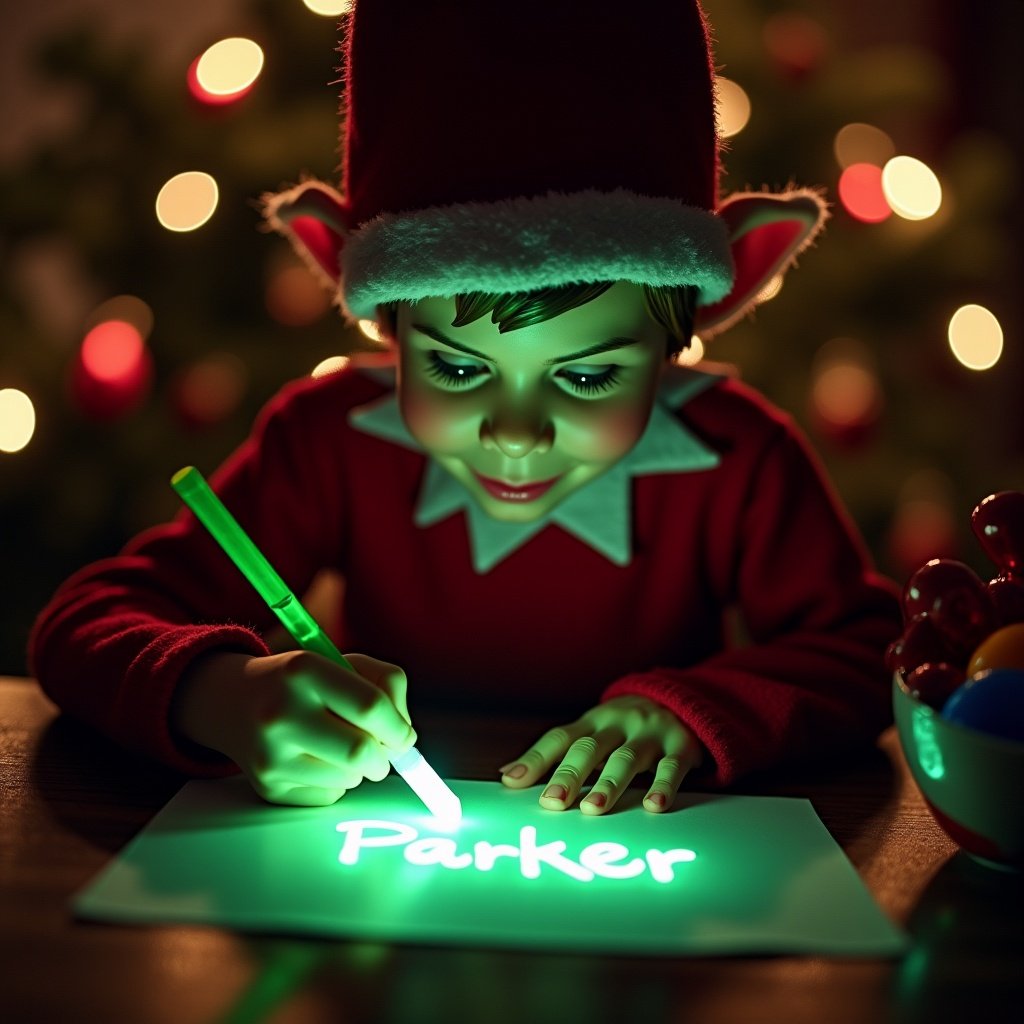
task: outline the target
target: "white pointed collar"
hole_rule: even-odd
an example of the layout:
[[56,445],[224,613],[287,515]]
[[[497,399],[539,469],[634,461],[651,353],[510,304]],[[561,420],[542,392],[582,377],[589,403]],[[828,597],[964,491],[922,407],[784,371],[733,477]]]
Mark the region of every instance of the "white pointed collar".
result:
[[[427,466],[414,513],[414,523],[425,528],[459,511],[465,511],[475,571],[483,574],[542,530],[554,523],[618,565],[627,565],[631,558],[631,481],[634,476],[697,471],[718,466],[719,455],[690,432],[672,412],[720,380],[720,376],[674,365],[665,372],[646,430],[632,450],[608,470],[575,491],[538,520],[525,523],[507,523],[488,516],[467,489],[432,457],[427,456]],[[349,413],[349,422],[361,431],[424,454],[423,449],[406,429],[399,410],[393,369],[361,369],[363,373],[391,388],[388,394]]]

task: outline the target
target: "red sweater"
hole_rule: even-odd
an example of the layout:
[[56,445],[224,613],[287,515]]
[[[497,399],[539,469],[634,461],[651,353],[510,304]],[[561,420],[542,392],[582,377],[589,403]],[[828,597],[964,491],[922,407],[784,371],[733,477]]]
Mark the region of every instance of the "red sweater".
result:
[[[869,743],[889,721],[889,682],[882,653],[901,628],[895,587],[872,572],[864,549],[802,438],[787,417],[738,381],[721,381],[690,400],[676,413],[688,429],[721,457],[716,468],[633,478],[632,560],[622,567],[553,524],[482,574],[472,567],[463,511],[425,528],[413,525],[412,516],[426,462],[424,455],[354,428],[346,414],[386,393],[387,386],[356,371],[290,384],[264,410],[251,437],[213,478],[215,489],[296,594],[302,594],[321,568],[335,568],[347,582],[339,621],[328,625],[343,651],[360,651],[402,665],[410,680],[410,707],[431,703],[505,711],[540,711],[564,722],[612,695],[641,694],[671,709],[699,738],[711,756],[697,779],[703,785],[723,785],[754,769]],[[179,676],[196,655],[214,648],[263,654],[273,615],[190,512],[135,538],[119,556],[86,567],[66,582],[39,616],[29,644],[32,670],[51,699],[123,744],[192,774],[220,775],[233,767],[170,734],[167,709]],[[723,613],[739,608],[750,639],[743,645],[728,644]]]

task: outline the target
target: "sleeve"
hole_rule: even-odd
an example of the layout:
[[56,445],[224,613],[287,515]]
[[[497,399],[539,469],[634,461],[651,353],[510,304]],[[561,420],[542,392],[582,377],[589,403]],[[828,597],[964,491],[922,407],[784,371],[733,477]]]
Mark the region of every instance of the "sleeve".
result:
[[885,647],[898,635],[902,623],[896,586],[874,572],[863,544],[832,491],[817,460],[801,436],[788,425],[780,425],[758,459],[748,485],[719,519],[735,536],[714,541],[731,545],[733,568],[724,604],[736,601],[750,641],[688,668],[659,668],[618,679],[605,691],[604,700],[623,694],[642,695],[672,710],[700,739],[710,757],[694,779],[713,786],[725,786],[748,773],[788,761],[836,755],[873,741],[890,720],[890,678],[884,664]]
[[[276,621],[248,582],[191,513],[184,509],[173,522],[138,535],[118,556],[89,565],[66,581],[38,616],[29,639],[29,665],[44,690],[56,704],[124,746],[191,775],[222,775],[234,770],[230,762],[171,733],[168,716],[171,699],[181,674],[199,655],[216,649],[261,655],[269,653],[262,634]],[[335,559],[331,538],[341,537],[340,510],[325,482],[337,477],[324,462],[326,445],[312,446],[309,427],[295,404],[280,396],[261,415],[251,436],[211,480],[211,485],[292,589],[302,594],[319,568]]]

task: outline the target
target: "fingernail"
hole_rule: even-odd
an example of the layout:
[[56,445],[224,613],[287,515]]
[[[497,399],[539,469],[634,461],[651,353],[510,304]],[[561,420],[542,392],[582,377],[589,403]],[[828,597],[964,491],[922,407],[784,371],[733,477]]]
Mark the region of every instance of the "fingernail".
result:
[[644,802],[651,806],[659,808],[664,808],[666,801],[665,796],[661,793],[650,793],[645,798]]
[[523,777],[527,771],[527,767],[523,764],[518,763],[514,764],[506,770],[502,769],[503,776],[513,779],[518,779]]
[[565,787],[560,785],[549,785],[542,794],[543,798],[559,801],[564,801],[567,795],[567,791]]
[[607,801],[606,795],[603,793],[592,793],[587,796],[583,802],[597,808],[603,808]]

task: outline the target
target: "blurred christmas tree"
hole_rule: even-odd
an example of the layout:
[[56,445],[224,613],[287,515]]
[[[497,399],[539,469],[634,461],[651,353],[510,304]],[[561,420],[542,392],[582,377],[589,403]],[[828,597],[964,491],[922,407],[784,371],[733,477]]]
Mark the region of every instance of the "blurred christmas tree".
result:
[[[185,66],[169,79],[158,76],[146,47],[113,47],[94,24],[67,31],[49,41],[39,58],[40,73],[76,95],[82,112],[73,131],[44,145],[24,164],[0,170],[6,272],[0,285],[0,449],[21,421],[23,404],[3,404],[18,391],[31,400],[36,429],[25,447],[0,453],[0,534],[5,582],[0,619],[0,672],[23,672],[24,639],[33,616],[61,579],[84,562],[114,553],[130,535],[178,509],[167,480],[185,462],[211,471],[244,436],[256,411],[278,386],[332,356],[371,345],[356,328],[343,324],[281,240],[260,230],[259,195],[308,173],[330,181],[338,175],[335,19],[316,17],[298,0],[253,0],[233,34],[258,43],[266,62],[250,87],[220,87]],[[995,133],[945,123],[956,83],[947,64],[921,48],[841,44],[843,5],[709,0],[720,64],[752,104],[748,122],[728,142],[726,191],[797,181],[824,187],[836,207],[829,232],[790,282],[756,316],[715,342],[709,357],[727,362],[805,425],[882,567],[901,578],[922,559],[947,553],[980,563],[966,526],[971,505],[993,490],[1024,487],[1021,443],[1019,309],[1011,308],[1017,153]],[[838,182],[846,162],[879,167],[895,153],[917,156],[935,170],[944,193],[937,213],[914,221],[890,212],[877,224],[858,219],[838,198]],[[985,373],[966,369],[954,357],[945,335],[954,310],[972,302],[996,312],[1010,341],[999,362]],[[218,187],[214,213],[196,230],[167,229],[154,215],[154,199],[182,171],[203,171]],[[722,95],[721,116],[733,118],[741,95]],[[855,123],[875,130],[848,132],[837,153],[836,132]],[[1001,27],[998,16],[982,4],[989,28]],[[1020,94],[998,102],[1007,111],[1019,106]]]

